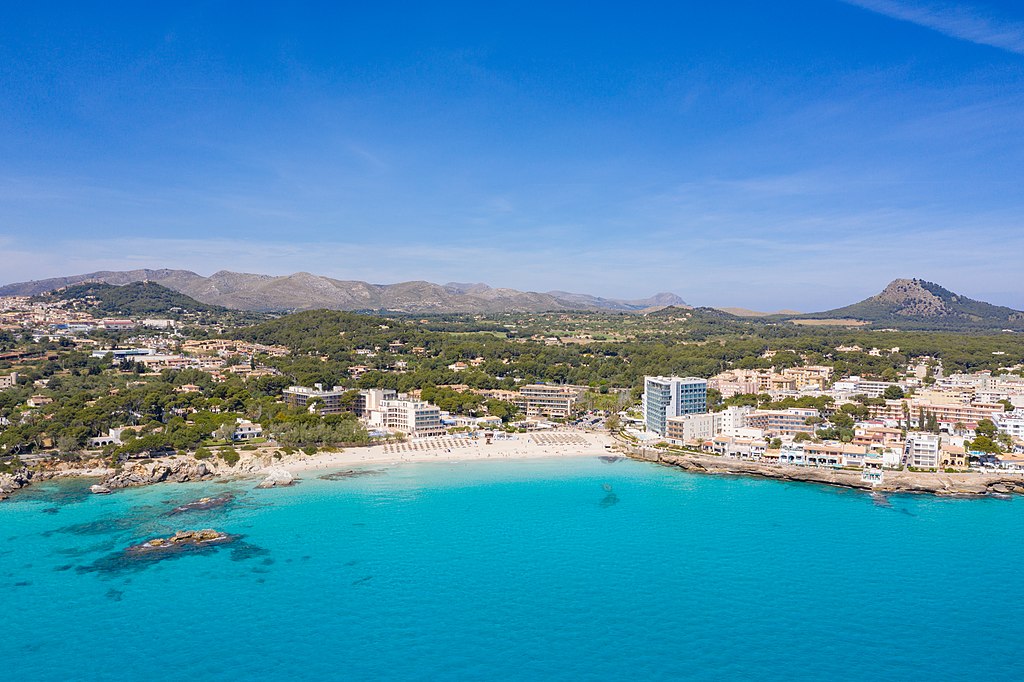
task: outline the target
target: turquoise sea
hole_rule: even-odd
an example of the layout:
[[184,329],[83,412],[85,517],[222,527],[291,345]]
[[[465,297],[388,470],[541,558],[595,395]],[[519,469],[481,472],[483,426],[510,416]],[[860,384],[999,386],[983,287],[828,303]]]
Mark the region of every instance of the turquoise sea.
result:
[[[905,496],[877,499],[863,493],[804,484],[696,475],[630,460],[609,463],[596,458],[402,465],[343,480],[320,480],[314,472],[293,489],[253,490],[251,482],[157,486],[90,497],[81,482],[39,485],[0,506],[0,652],[5,680],[137,680],[454,679],[581,680],[767,679],[964,680],[1018,678],[1024,603],[1017,594],[1024,557],[1024,500],[957,500]],[[134,542],[181,528],[213,527],[244,536],[234,544],[157,562],[126,561],[120,550]],[[225,491],[238,495],[229,506],[168,516],[173,506]]]

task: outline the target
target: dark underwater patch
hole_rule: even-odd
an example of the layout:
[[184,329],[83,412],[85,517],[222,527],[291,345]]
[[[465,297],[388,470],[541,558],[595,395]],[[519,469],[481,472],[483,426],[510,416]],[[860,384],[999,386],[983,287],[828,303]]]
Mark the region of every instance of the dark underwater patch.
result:
[[606,493],[603,499],[598,503],[601,508],[609,508],[619,503],[619,498],[610,484],[603,484],[602,488]]
[[352,469],[354,470],[349,470],[334,472],[322,475],[318,477],[320,480],[336,481],[359,477],[384,474],[385,470]]
[[97,544],[81,547],[63,548],[55,550],[55,554],[68,557],[78,557],[90,554],[109,551],[116,547],[118,541],[112,540],[102,542]]
[[204,544],[184,544],[158,551],[137,551],[133,548],[128,548],[103,556],[90,564],[76,567],[76,571],[80,574],[96,573],[105,576],[113,576],[139,572],[164,561],[175,560],[190,556],[204,556],[216,554],[222,549],[230,548],[232,561],[242,561],[253,557],[268,554],[267,550],[245,542],[240,535],[233,535],[223,542]]
[[43,537],[49,537],[55,534],[63,534],[84,536],[101,535],[121,533],[131,530],[138,525],[138,519],[127,516],[123,517],[113,517],[103,518],[92,521],[68,525],[43,533]]
[[236,542],[231,545],[231,549],[230,560],[237,562],[245,561],[269,554],[269,550],[247,542]]
[[[45,502],[55,507],[72,504],[80,503],[88,499],[92,494],[88,488],[92,481],[85,479],[66,479],[68,480],[48,481],[30,486],[19,492],[19,499],[25,501]],[[53,513],[45,510],[44,513]]]

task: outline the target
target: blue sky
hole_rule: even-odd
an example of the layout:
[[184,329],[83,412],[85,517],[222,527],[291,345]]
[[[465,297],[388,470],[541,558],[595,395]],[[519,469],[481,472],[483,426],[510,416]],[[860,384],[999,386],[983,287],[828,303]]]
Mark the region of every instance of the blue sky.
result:
[[695,304],[812,310],[842,305],[876,292],[892,278],[919,276],[976,298],[1024,309],[1024,6],[1018,3],[894,0],[723,1],[718,3],[542,4],[391,4],[127,3],[5,4],[0,24],[0,280],[13,281],[106,269],[181,266],[207,275],[219,269],[280,274],[300,271],[382,283],[410,280],[475,281],[530,290],[564,289],[624,298],[671,290]]

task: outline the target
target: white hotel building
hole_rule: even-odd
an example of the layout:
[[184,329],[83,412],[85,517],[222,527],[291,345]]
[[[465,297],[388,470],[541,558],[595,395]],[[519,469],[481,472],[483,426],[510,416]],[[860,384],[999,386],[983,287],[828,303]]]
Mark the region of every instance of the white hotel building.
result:
[[677,377],[645,376],[642,410],[646,429],[662,436],[667,436],[667,418],[691,414],[707,413],[707,392],[708,384],[705,379],[690,377],[685,378]]

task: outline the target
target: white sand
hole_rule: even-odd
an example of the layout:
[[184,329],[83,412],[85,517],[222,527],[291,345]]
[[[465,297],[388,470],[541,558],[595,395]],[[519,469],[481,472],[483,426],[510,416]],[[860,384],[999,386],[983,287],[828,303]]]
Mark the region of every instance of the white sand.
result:
[[322,452],[312,456],[295,454],[276,464],[293,473],[315,470],[329,470],[358,465],[395,464],[406,462],[429,462],[594,456],[615,454],[606,446],[615,443],[607,433],[572,430],[561,430],[522,434],[513,434],[516,438],[509,440],[494,440],[488,445],[482,440],[447,436],[411,440],[407,443],[347,449],[336,453]]

